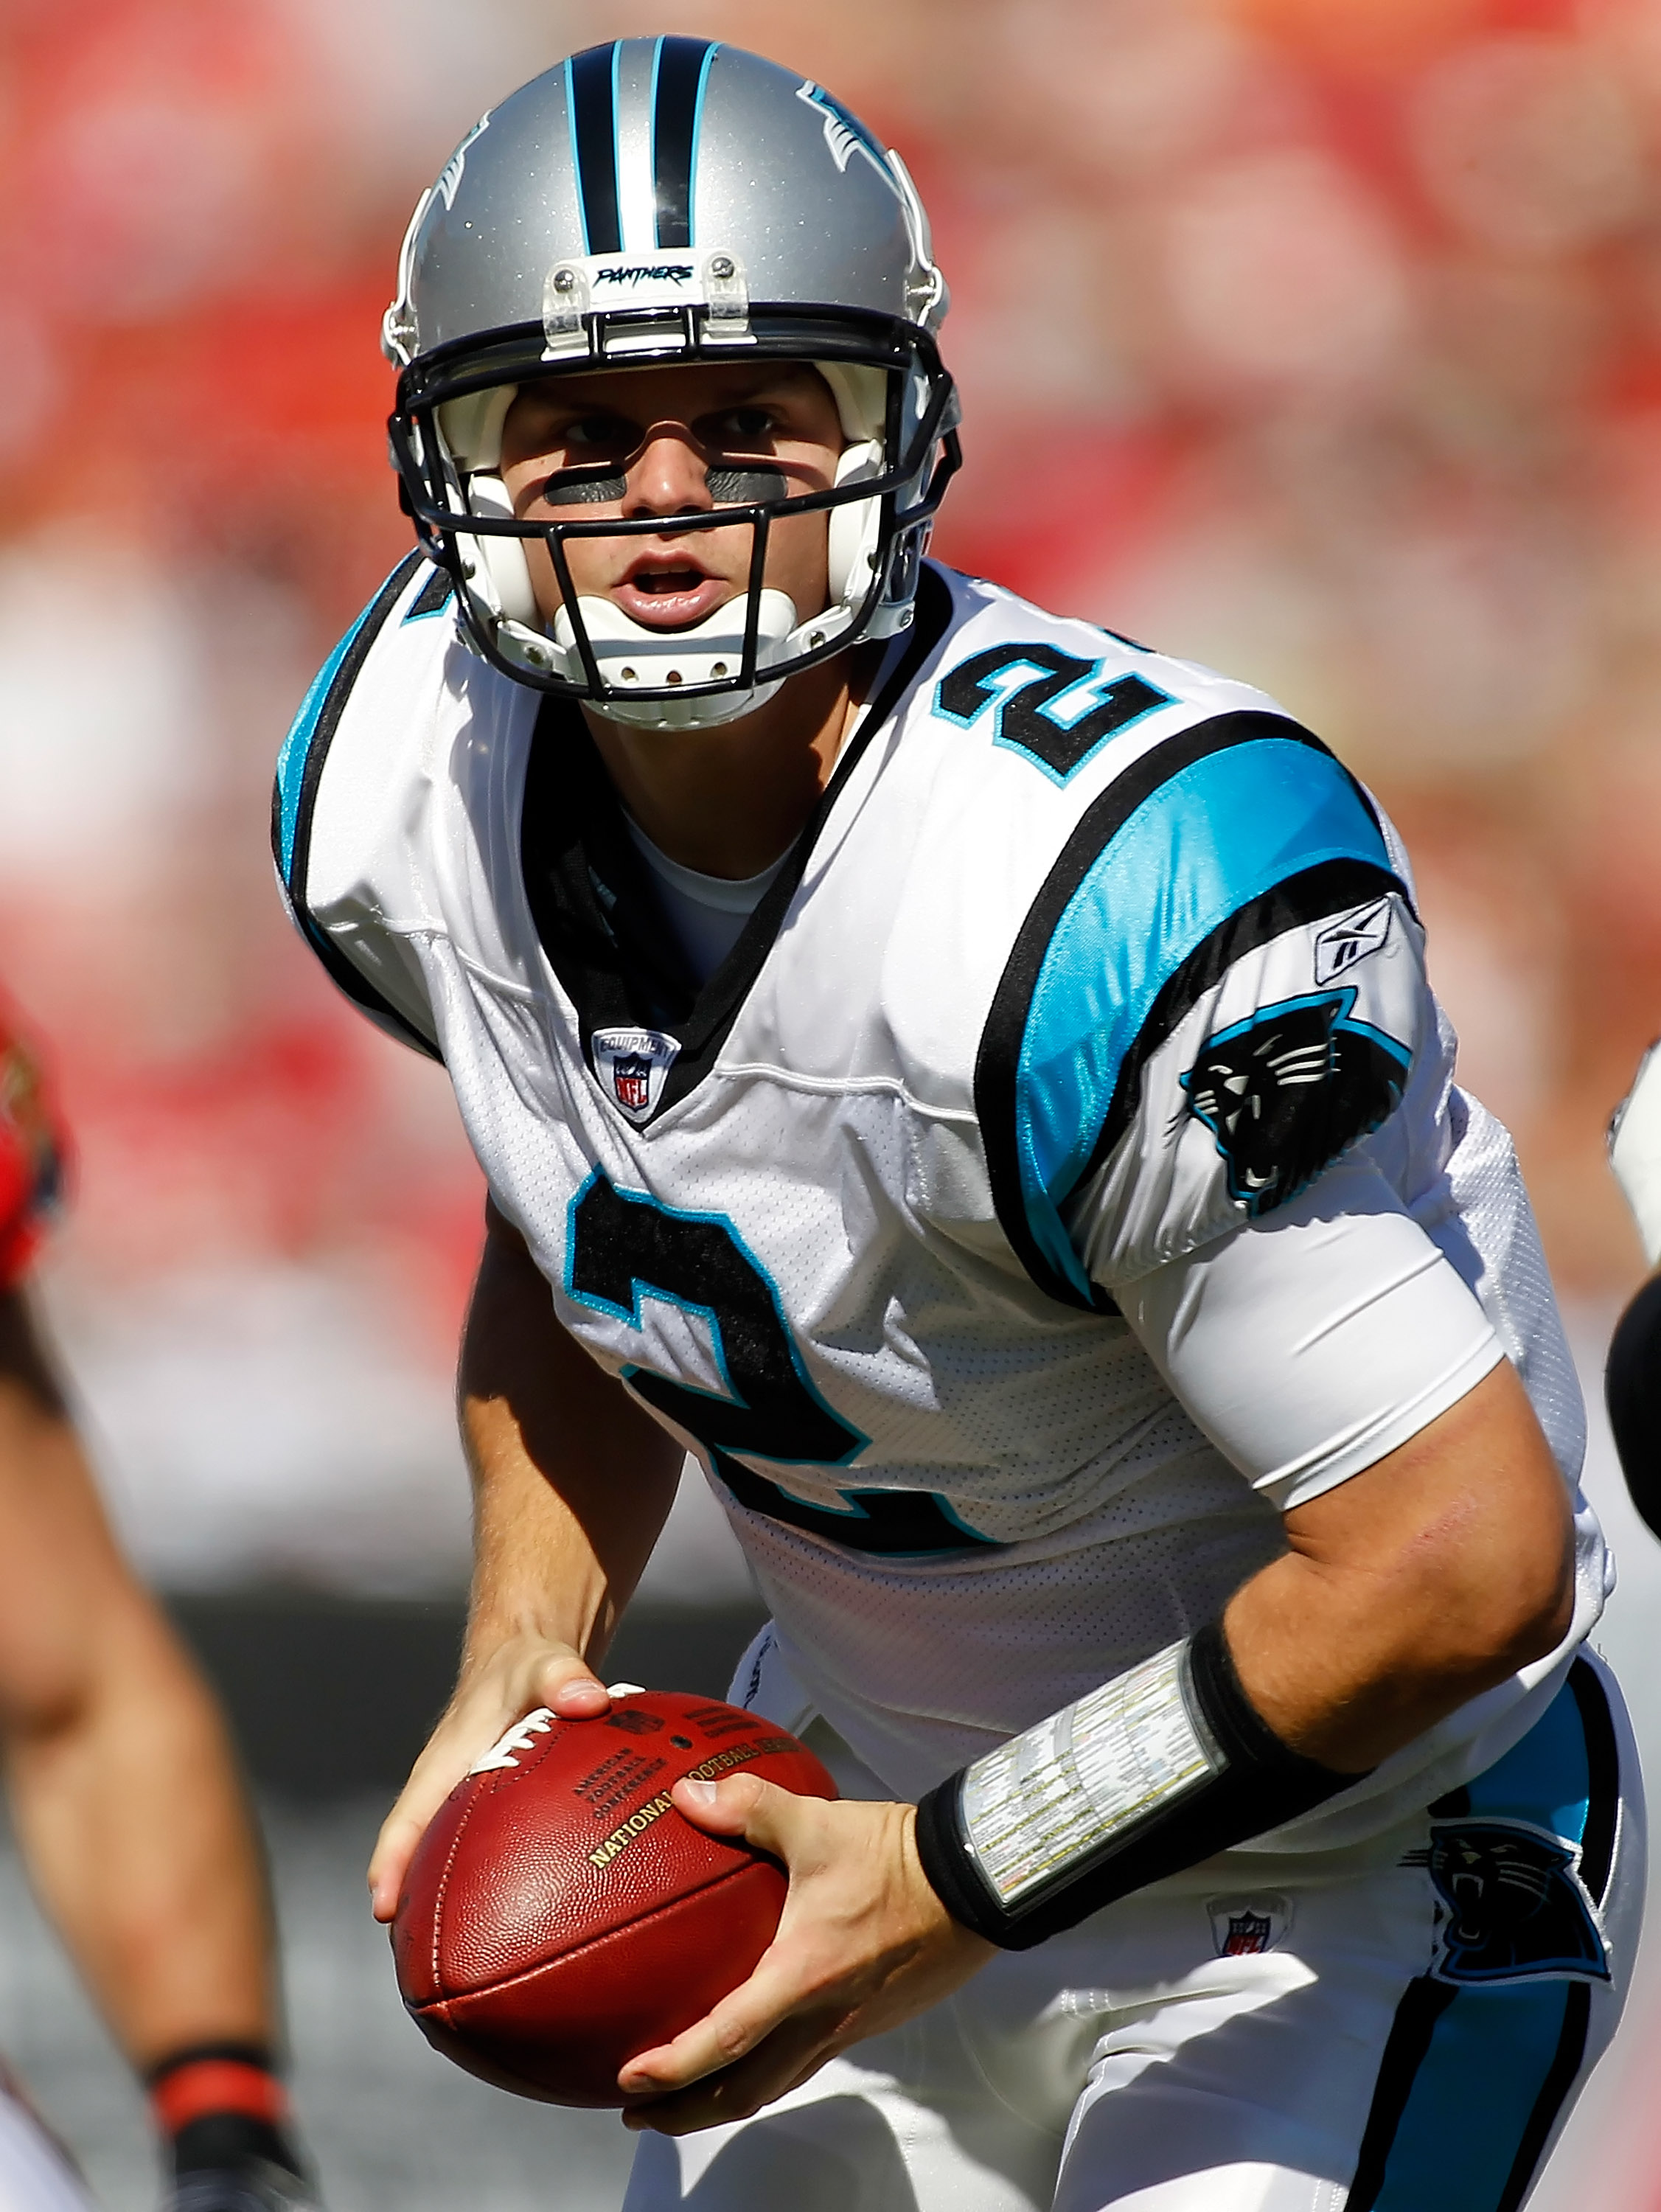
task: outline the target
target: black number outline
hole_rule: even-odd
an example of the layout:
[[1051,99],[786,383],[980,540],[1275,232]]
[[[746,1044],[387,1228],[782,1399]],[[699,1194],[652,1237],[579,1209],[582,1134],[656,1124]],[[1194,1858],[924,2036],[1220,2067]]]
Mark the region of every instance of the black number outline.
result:
[[[1046,643],[996,646],[963,660],[940,679],[936,696],[936,712],[964,727],[970,726],[997,701],[994,744],[1021,753],[1058,786],[1064,786],[1109,738],[1161,706],[1173,703],[1172,695],[1133,672],[1108,682],[1097,702],[1065,726],[1047,711],[1059,696],[1099,677],[1105,663],[1077,658]],[[1033,681],[1000,696],[993,679],[1023,665],[1035,672]]]
[[[564,1290],[572,1301],[642,1328],[641,1301],[649,1295],[705,1318],[725,1395],[682,1384],[631,1361],[621,1371],[625,1385],[659,1420],[689,1437],[722,1482],[746,1509],[856,1551],[894,1556],[922,1556],[993,1547],[994,1541],[970,1528],[935,1493],[894,1489],[841,1489],[842,1510],[803,1499],[735,1457],[742,1450],[779,1466],[845,1467],[855,1461],[871,1440],[832,1409],[807,1374],[773,1279],[724,1213],[670,1207],[645,1194],[619,1190],[597,1167],[570,1203]],[[689,1278],[724,1306],[670,1285]]]

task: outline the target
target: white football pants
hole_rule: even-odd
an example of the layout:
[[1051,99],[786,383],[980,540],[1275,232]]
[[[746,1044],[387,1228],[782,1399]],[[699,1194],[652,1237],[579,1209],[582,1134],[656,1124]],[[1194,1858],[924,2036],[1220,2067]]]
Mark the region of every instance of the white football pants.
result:
[[[686,2138],[640,2137],[624,2212],[1516,2212],[1618,2020],[1636,1947],[1644,1883],[1644,1823],[1636,1755],[1620,1693],[1602,1663],[1586,1655],[1534,1730],[1486,1773],[1380,1840],[1312,1860],[1234,1854],[1137,1893],[1030,1952],[1002,1954],[954,1997],[901,2029],[866,2042],[752,2120]],[[886,1795],[842,1747],[836,1764],[846,1796]]]
[[67,2158],[26,2106],[4,2069],[0,2065],[0,2212],[94,2212],[93,2203]]

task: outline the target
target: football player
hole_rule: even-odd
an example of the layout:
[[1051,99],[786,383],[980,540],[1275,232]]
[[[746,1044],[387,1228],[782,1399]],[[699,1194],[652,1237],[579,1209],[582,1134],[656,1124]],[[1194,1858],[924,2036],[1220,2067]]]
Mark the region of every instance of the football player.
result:
[[[791,1876],[780,1934],[753,1976],[706,2019],[624,2070],[640,2131],[628,2212],[755,2208],[1489,2212],[1519,2204],[1618,2016],[1635,1942],[1643,1829],[1619,1694],[1584,1644],[1607,1588],[1603,1541],[1577,1488],[1583,1411],[1506,1134],[1454,1081],[1403,849],[1373,802],[1319,742],[1260,692],[928,562],[929,524],[958,459],[955,398],[937,344],[948,295],[906,167],[821,85],[731,47],[670,35],[591,48],[487,114],[415,211],[384,337],[402,372],[391,434],[417,542],[318,677],[281,757],[273,830],[281,880],[306,940],[372,1020],[445,1065],[491,1194],[460,1385],[477,1503],[475,1601],[458,1692],[383,1832],[370,1877],[384,1918],[423,1824],[476,1757],[529,1709],[603,1713],[597,1664],[694,1451],[730,1517],[773,1613],[733,1694],[826,1751],[846,1794],[826,1806],[738,1777],[676,1791],[684,1816],[778,1855]],[[1004,308],[1043,347],[1054,273],[1009,266]],[[1035,406],[1034,445],[1067,429]]]
[[[1606,1401],[1619,1458],[1634,1506],[1650,1530],[1661,1537],[1661,1273],[1652,1273],[1626,1307],[1612,1336],[1605,1374]],[[1612,1120],[1608,1142],[1611,1164],[1632,1212],[1649,1267],[1661,1267],[1661,1046],[1652,1045],[1641,1060],[1630,1091]]]
[[[169,2212],[305,2212],[312,2206],[275,2054],[278,2021],[270,1915],[257,1847],[221,1717],[198,1673],[116,1548],[25,1285],[29,1266],[63,1180],[64,1141],[36,1060],[0,1006],[0,1740],[13,1818],[32,1881],[121,2047],[143,2081],[169,2171]],[[87,2212],[89,2200],[16,2094],[0,2094],[0,2199],[9,2212]]]

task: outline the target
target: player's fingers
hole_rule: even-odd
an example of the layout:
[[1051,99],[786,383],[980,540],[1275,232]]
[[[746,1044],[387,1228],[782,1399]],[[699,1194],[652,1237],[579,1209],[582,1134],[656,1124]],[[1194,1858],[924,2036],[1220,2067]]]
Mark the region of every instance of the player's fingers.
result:
[[394,1917],[407,1868],[427,1822],[403,1814],[395,1809],[380,1828],[367,1873],[373,1914],[379,1922],[388,1922]]
[[611,1701],[608,1689],[582,1662],[562,1663],[549,1661],[541,1671],[536,1700],[565,1718],[593,1718],[607,1711]]
[[394,1917],[407,1867],[422,1832],[453,1788],[506,1731],[540,1705],[567,1718],[591,1718],[609,1708],[609,1695],[578,1654],[564,1647],[539,1644],[530,1653],[506,1651],[458,1692],[421,1754],[381,1830],[367,1870],[373,1912],[383,1923]]
[[742,1836],[763,1849],[776,1848],[755,1831],[757,1823],[770,1831],[775,1821],[770,1820],[763,1802],[769,1796],[785,1796],[789,1795],[754,1775],[738,1775],[717,1782],[685,1778],[673,1784],[670,1794],[677,1809],[695,1826],[710,1833]]
[[701,2078],[685,2088],[629,2108],[623,2113],[624,2125],[634,2131],[650,2130],[678,2136],[748,2118],[808,2079],[835,2052],[835,2013],[801,2014],[785,2022],[749,2053],[715,2074]]
[[637,2055],[619,2075],[620,2086],[627,2095],[669,2094],[726,2068],[745,2057],[793,2017],[805,2021],[815,1985],[804,1978],[785,1949],[776,1943],[765,1953],[751,1976],[719,2002],[705,2018],[691,2025],[669,2044]]

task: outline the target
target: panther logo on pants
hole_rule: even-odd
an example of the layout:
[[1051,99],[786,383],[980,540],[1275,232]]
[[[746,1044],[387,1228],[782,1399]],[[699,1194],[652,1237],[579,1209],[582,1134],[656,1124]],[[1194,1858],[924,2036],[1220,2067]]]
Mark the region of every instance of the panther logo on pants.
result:
[[1607,1953],[1568,1846],[1541,1830],[1499,1820],[1434,1826],[1429,1850],[1410,1854],[1409,1863],[1425,1865],[1447,1913],[1437,1972],[1443,1979],[1476,1984],[1530,1974],[1567,1972],[1609,1978]]

